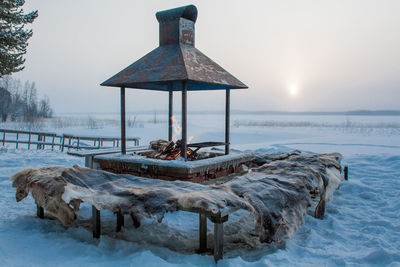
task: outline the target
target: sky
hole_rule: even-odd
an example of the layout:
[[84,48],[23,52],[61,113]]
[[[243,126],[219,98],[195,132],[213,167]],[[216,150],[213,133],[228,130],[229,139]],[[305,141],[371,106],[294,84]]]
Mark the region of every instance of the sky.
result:
[[[119,88],[101,87],[101,83],[158,46],[158,23],[155,17],[156,11],[192,4],[196,5],[198,12],[196,24],[196,47],[248,86],[248,90],[234,90],[231,94],[231,109],[286,111],[337,111],[363,109],[400,109],[400,0],[348,0],[344,1],[330,0],[275,1],[257,0],[248,1],[236,0],[203,0],[199,1],[153,0],[142,1],[130,0],[60,0],[56,1],[40,0],[26,0],[24,11],[39,10],[39,17],[31,26],[33,33],[26,57],[26,69],[13,76],[22,80],[35,81],[39,94],[48,96],[56,113],[77,112],[119,112]],[[127,88],[127,111],[150,110],[168,110],[168,93]],[[188,110],[223,110],[225,97],[223,91],[188,92]],[[180,93],[175,93],[174,108],[180,110]]]

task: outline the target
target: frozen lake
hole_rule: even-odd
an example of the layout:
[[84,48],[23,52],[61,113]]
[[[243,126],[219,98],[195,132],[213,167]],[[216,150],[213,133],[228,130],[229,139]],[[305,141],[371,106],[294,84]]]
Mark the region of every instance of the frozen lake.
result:
[[[256,150],[267,152],[298,150],[315,153],[336,152],[344,154],[343,163],[350,167],[350,180],[342,183],[333,200],[327,206],[325,217],[322,221],[306,215],[305,223],[287,243],[276,246],[267,245],[263,248],[252,251],[229,251],[218,266],[271,266],[314,265],[340,266],[347,265],[400,266],[400,150],[400,116],[358,116],[248,115],[232,114],[231,139],[233,149]],[[0,148],[0,205],[3,209],[0,215],[0,266],[47,265],[94,266],[138,265],[143,266],[214,266],[213,257],[178,253],[153,243],[164,242],[179,246],[197,241],[197,216],[183,212],[168,214],[162,224],[148,222],[141,231],[127,229],[138,238],[134,242],[130,242],[111,233],[103,236],[99,242],[93,241],[89,227],[72,227],[66,230],[57,221],[41,220],[35,217],[36,208],[31,197],[19,203],[15,203],[15,191],[9,180],[10,175],[24,168],[58,165],[69,166],[76,164],[83,165],[83,159],[71,157],[62,152],[15,150],[11,144],[6,148]],[[119,136],[118,114],[63,114],[62,118],[42,126],[42,130],[50,130],[63,133],[110,136]],[[194,141],[224,141],[224,114],[188,114],[188,135]],[[126,117],[134,122],[127,129],[128,136],[139,136],[143,145],[152,140],[167,137],[167,116],[160,114],[130,114]],[[170,233],[170,239],[154,241],[158,236],[166,232]],[[89,127],[84,125],[89,119],[96,122]],[[153,236],[145,236],[146,229],[154,232]],[[17,127],[9,123],[6,127]],[[179,137],[179,126],[175,134]]]

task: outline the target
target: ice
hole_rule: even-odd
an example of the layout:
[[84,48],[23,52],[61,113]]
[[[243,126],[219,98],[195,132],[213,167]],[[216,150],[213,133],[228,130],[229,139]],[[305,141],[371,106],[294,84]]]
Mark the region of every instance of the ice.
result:
[[[305,266],[367,265],[374,266],[400,266],[400,134],[399,129],[372,129],[352,127],[284,127],[280,126],[262,127],[232,127],[231,143],[233,148],[251,151],[284,152],[296,149],[307,152],[321,153],[326,152],[340,152],[343,156],[343,164],[349,165],[349,180],[341,183],[340,189],[335,192],[333,201],[327,204],[324,220],[319,220],[307,215],[304,224],[283,244],[277,244],[254,250],[238,248],[224,255],[224,259],[217,263],[221,266]],[[83,159],[72,157],[57,151],[14,150],[10,144],[6,149],[0,149],[0,237],[0,266],[11,266],[41,265],[50,266],[60,265],[73,266],[109,266],[126,265],[149,266],[211,266],[215,264],[212,256],[190,254],[184,251],[173,251],[177,247],[195,248],[198,243],[198,216],[186,212],[168,213],[161,224],[148,220],[136,231],[127,220],[127,229],[120,234],[114,233],[115,221],[112,214],[102,216],[104,233],[99,241],[93,240],[89,222],[90,206],[82,207],[79,226],[66,229],[57,220],[41,220],[36,217],[36,208],[31,197],[19,203],[15,203],[15,191],[9,178],[13,173],[28,167],[84,165]],[[223,115],[190,115],[189,120],[189,134],[194,136],[194,141],[223,141]],[[141,145],[151,140],[167,137],[167,124],[145,124],[142,128],[128,128],[129,135],[142,137]],[[94,134],[119,136],[118,126],[95,129],[75,126],[56,131],[90,135]],[[259,120],[294,121],[331,121],[339,123],[348,119],[344,116],[306,117],[276,116]],[[399,123],[400,117],[366,116],[351,116],[350,121],[365,123],[387,122]],[[238,214],[230,218],[232,232],[238,229],[240,217],[247,214]],[[209,222],[209,242],[212,242],[212,224]],[[242,115],[241,120],[249,118]]]

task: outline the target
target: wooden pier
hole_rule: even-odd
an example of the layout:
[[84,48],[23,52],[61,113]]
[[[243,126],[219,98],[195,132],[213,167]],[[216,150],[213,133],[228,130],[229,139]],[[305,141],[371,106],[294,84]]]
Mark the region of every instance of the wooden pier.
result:
[[[19,148],[21,144],[27,145],[28,150],[32,149],[32,145],[38,150],[44,150],[46,146],[52,150],[56,147],[63,152],[65,148],[80,149],[90,149],[113,148],[119,147],[121,143],[121,138],[117,137],[98,137],[66,134],[58,135],[53,132],[31,131],[6,129],[0,129],[0,133],[2,133],[2,138],[0,141],[4,147],[8,143],[15,144],[15,148]],[[133,146],[138,146],[140,138],[136,137],[126,138],[126,141],[133,143]],[[90,145],[86,144],[82,141],[90,142]]]

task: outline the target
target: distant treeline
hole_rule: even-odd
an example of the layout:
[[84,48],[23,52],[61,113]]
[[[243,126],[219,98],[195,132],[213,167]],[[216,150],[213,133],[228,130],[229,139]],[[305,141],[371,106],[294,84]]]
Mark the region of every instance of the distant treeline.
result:
[[48,97],[45,97],[40,100],[38,100],[36,87],[34,82],[30,82],[28,81],[23,84],[19,79],[14,79],[9,76],[6,76],[0,79],[0,109],[1,121],[5,121],[9,120],[13,121],[22,120],[28,122],[33,123],[42,118],[50,118],[53,114]]

